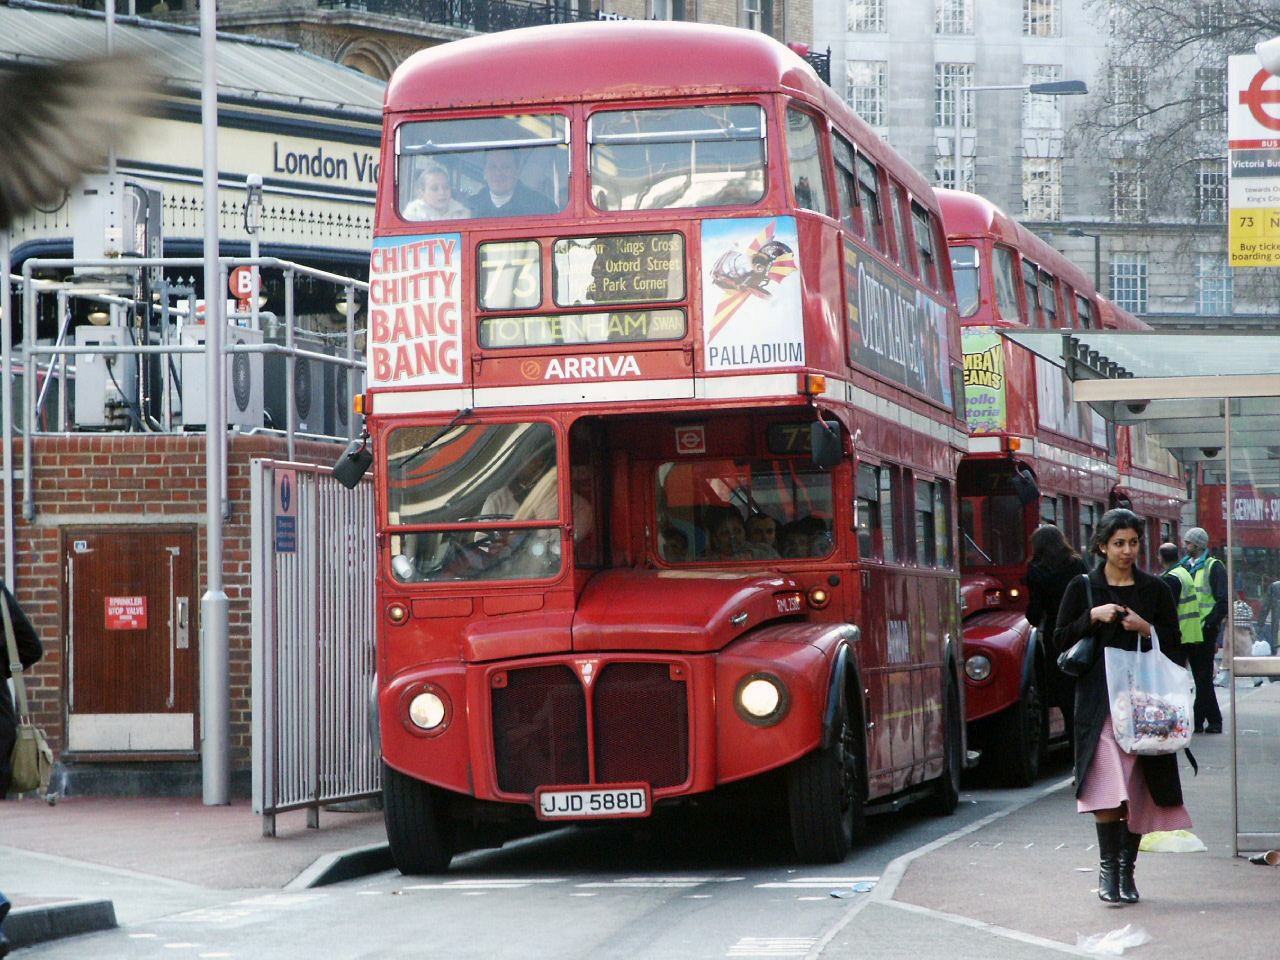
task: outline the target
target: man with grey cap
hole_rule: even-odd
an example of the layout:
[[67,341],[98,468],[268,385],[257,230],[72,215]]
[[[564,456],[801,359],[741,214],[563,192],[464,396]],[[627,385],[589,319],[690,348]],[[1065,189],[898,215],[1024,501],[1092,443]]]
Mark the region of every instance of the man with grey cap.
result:
[[1184,534],[1183,545],[1187,554],[1178,566],[1185,572],[1179,575],[1182,586],[1177,608],[1183,648],[1195,682],[1194,724],[1196,732],[1222,733],[1222,718],[1213,684],[1214,658],[1228,607],[1228,589],[1226,568],[1223,563],[1208,554],[1208,534],[1203,528],[1193,527]]

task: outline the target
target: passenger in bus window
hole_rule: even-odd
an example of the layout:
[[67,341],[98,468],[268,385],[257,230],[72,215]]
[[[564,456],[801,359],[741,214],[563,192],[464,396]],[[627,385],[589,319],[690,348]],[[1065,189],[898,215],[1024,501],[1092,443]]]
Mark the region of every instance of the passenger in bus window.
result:
[[662,558],[667,561],[685,561],[689,559],[689,542],[687,536],[680,530],[672,526],[667,526],[662,529],[661,534],[660,550]]
[[705,559],[716,560],[749,560],[755,558],[747,544],[745,526],[741,516],[736,508],[729,506],[724,506],[713,509],[710,526],[710,545]]
[[550,198],[529,188],[520,181],[520,164],[516,152],[510,149],[493,149],[486,152],[483,174],[486,186],[467,200],[474,216],[484,218],[551,214],[557,211]]
[[777,524],[775,519],[767,513],[759,512],[750,515],[746,522],[746,536],[747,546],[757,558],[772,559],[779,556],[776,544],[777,536]]
[[468,218],[471,214],[469,208],[454,197],[448,170],[436,161],[428,160],[423,166],[417,180],[414,199],[407,204],[403,212],[404,220],[427,221]]
[[819,518],[811,515],[795,520],[783,527],[781,555],[787,558],[806,558],[824,556],[830,551],[831,543],[825,522]]

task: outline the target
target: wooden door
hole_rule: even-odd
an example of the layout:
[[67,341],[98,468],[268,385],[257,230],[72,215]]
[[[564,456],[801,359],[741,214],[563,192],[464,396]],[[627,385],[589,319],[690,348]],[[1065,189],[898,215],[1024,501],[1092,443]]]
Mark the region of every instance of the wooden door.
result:
[[76,752],[172,753],[196,750],[195,703],[198,671],[195,584],[195,534],[192,528],[127,529],[85,528],[64,530],[63,543],[67,665],[67,749]]

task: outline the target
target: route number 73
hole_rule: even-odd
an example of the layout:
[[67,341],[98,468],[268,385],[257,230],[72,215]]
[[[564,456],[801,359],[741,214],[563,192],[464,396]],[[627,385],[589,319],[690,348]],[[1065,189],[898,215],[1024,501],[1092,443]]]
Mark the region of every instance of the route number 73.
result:
[[479,281],[481,306],[488,310],[531,308],[538,306],[541,300],[539,245],[535,242],[518,241],[482,244],[479,253]]
[[1241,215],[1239,218],[1239,227],[1244,228],[1252,228],[1255,224],[1255,217],[1251,215]]

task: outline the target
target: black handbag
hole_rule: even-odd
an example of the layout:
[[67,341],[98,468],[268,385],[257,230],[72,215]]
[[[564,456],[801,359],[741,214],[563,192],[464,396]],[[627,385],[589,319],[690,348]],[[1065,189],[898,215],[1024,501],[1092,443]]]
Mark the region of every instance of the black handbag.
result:
[[[1071,647],[1059,655],[1057,662],[1059,669],[1068,676],[1075,678],[1083,676],[1092,665],[1095,659],[1095,637],[1087,634],[1079,640]],[[1091,586],[1087,573],[1080,575],[1084,582],[1088,606],[1091,610],[1093,604],[1093,599]]]

